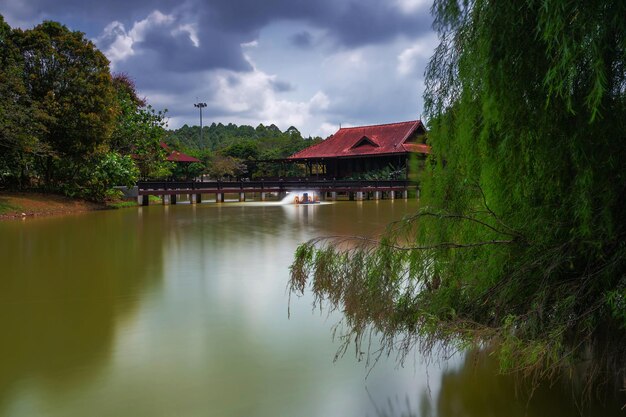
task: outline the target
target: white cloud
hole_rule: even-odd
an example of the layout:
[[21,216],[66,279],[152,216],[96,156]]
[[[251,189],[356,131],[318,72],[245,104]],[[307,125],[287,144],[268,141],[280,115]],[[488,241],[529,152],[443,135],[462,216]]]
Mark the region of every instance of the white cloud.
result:
[[116,62],[121,61],[134,54],[133,45],[134,41],[132,37],[127,33],[123,24],[115,20],[105,27],[103,33],[96,41],[97,43],[109,41],[109,46],[104,52],[111,62],[113,67]]
[[395,6],[401,11],[406,14],[411,14],[421,9],[425,12],[429,12],[429,8],[432,3],[432,0],[395,0]]
[[249,42],[243,43],[241,43],[240,46],[244,48],[251,48],[258,47],[259,43],[258,40],[254,40]]
[[[154,28],[159,26],[163,27],[172,26],[176,20],[174,16],[163,13],[156,9],[144,19],[135,22],[130,30],[126,30],[125,26],[120,21],[114,21],[108,24],[104,29],[102,33],[95,41],[97,45],[104,45],[103,49],[105,54],[111,62],[112,67],[114,70],[117,64],[138,53],[134,48],[135,44],[144,40],[148,32]],[[199,41],[197,33],[197,25],[190,23],[185,23],[177,25],[169,31],[174,36],[180,33],[184,33],[188,36],[190,41],[194,46],[199,47]]]
[[320,136],[324,138],[325,138],[335,133],[339,128],[339,126],[325,122],[323,123],[322,123],[319,130],[320,130]]
[[397,72],[401,75],[406,76],[415,74],[419,68],[419,70],[423,70],[425,63],[431,56],[437,43],[437,38],[433,35],[419,39],[419,40],[410,47],[403,50],[397,57],[398,64],[397,65]]
[[304,130],[305,134],[312,129],[317,132],[317,119],[324,110],[328,108],[330,101],[327,95],[323,91],[318,91],[308,100],[291,100],[280,98],[274,87],[276,76],[268,74],[255,68],[253,71],[245,73],[223,70],[215,71],[212,76],[212,88],[214,95],[209,101],[209,106],[229,114],[230,117],[249,124],[262,123],[269,124],[274,123],[283,129],[292,125]]
[[129,32],[130,37],[136,42],[141,41],[145,39],[145,34],[152,28],[157,26],[161,26],[172,23],[175,19],[172,15],[167,15],[163,13],[158,10],[156,10],[151,13],[144,19],[140,21],[135,22],[132,28]]
[[320,91],[318,91],[311,99],[309,102],[310,108],[313,110],[326,110],[328,107],[330,103],[328,96],[324,93]]

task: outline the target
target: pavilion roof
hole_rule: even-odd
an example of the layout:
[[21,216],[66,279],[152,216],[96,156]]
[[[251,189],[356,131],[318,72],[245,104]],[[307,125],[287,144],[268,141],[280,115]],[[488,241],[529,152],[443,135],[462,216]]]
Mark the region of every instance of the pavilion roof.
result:
[[338,158],[364,156],[373,156],[403,154],[414,152],[426,154],[430,153],[430,145],[409,141],[415,133],[425,133],[425,128],[420,120],[377,125],[342,128],[322,142],[302,150],[289,157],[288,160],[309,159]]
[[186,163],[199,162],[201,161],[196,158],[181,152],[175,150],[171,150],[168,145],[161,141],[161,146],[168,154],[166,160],[172,162],[181,162]]

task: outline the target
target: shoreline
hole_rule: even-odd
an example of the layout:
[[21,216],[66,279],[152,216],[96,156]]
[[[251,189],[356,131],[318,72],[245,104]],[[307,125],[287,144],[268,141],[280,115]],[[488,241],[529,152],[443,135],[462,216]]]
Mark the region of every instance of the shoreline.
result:
[[98,203],[80,199],[72,198],[57,194],[51,194],[39,192],[0,192],[0,221],[6,221],[29,218],[47,217],[51,216],[68,215],[93,211],[115,209],[117,207],[104,203]]

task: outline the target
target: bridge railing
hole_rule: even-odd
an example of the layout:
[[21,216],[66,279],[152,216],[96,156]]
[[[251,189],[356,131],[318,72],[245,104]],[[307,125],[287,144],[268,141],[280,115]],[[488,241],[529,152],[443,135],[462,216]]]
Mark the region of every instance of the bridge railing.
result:
[[416,183],[406,180],[312,180],[302,179],[304,180],[239,181],[140,181],[137,184],[139,190],[169,190],[173,191],[180,190],[250,190],[284,191],[309,189],[314,190],[350,189],[385,188],[412,188],[416,187]]

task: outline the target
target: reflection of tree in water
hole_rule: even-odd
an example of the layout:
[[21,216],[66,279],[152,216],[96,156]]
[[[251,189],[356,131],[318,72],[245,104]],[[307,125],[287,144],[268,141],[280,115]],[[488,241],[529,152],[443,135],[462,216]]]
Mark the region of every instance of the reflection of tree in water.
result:
[[42,383],[49,389],[63,389],[81,382],[107,361],[117,326],[135,310],[141,297],[148,287],[159,284],[162,274],[162,222],[137,221],[137,211],[94,213],[89,215],[34,220],[25,224],[15,223],[0,224],[0,264],[3,270],[0,282],[0,329],[2,336],[0,347],[0,410],[11,390],[24,381]]
[[467,355],[464,365],[457,370],[444,372],[442,376],[441,390],[436,401],[436,417],[456,417],[460,416],[471,417],[537,417],[541,416],[560,417],[586,416],[601,417],[624,416],[620,408],[624,401],[614,398],[603,401],[593,398],[585,400],[582,411],[577,408],[576,401],[582,399],[582,393],[577,393],[568,379],[553,384],[545,383],[538,386],[530,398],[530,384],[525,384],[508,375],[498,375],[498,365],[495,360],[484,354],[473,353]]
[[540,385],[531,393],[531,382],[525,383],[510,375],[500,375],[497,360],[485,354],[473,352],[468,354],[462,366],[455,370],[444,371],[441,378],[441,387],[438,393],[433,391],[432,396],[425,389],[421,394],[416,408],[408,398],[403,401],[390,400],[383,406],[376,404],[376,417],[611,417],[624,416],[623,406],[626,398],[607,398],[603,400],[596,398],[587,398],[583,401],[582,388],[573,388],[570,380],[558,381],[552,384],[546,383]]

